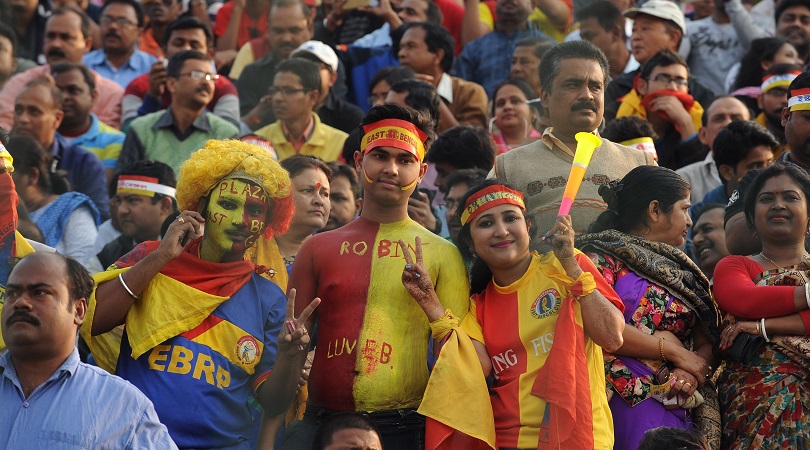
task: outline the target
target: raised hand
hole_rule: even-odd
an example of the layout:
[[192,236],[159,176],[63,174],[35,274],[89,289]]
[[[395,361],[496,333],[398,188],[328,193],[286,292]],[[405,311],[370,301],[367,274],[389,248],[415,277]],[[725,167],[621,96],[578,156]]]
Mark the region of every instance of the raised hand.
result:
[[570,215],[557,216],[556,224],[545,235],[544,240],[551,245],[554,253],[558,260],[562,263],[574,259],[574,245],[575,233],[572,224]]
[[156,252],[160,252],[169,260],[176,258],[180,255],[187,244],[198,237],[202,234],[205,221],[201,215],[195,211],[186,210],[181,212],[168,228]]
[[287,302],[285,320],[284,324],[278,338],[278,355],[284,354],[290,357],[297,357],[303,352],[307,352],[309,347],[310,339],[305,325],[312,313],[319,304],[321,300],[316,296],[302,312],[298,318],[294,317],[296,295],[296,291],[293,287],[287,295]]
[[402,276],[402,282],[406,289],[424,311],[431,322],[444,316],[444,310],[435,292],[433,283],[427,271],[424,266],[423,260],[421,239],[416,236],[415,245],[415,262],[412,257],[404,241],[400,240],[398,242],[406,262]]

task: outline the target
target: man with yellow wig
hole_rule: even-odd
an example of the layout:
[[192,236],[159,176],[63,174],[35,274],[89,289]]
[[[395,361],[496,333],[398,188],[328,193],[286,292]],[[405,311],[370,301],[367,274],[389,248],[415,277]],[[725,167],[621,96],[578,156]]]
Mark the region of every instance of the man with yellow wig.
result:
[[[249,448],[252,420],[248,398],[252,393],[269,418],[285,412],[293,397],[309,339],[304,324],[318,301],[304,307],[298,320],[292,315],[296,293],[291,292],[287,300],[279,287],[258,274],[263,268],[245,260],[245,251],[263,237],[270,238],[287,230],[292,211],[289,176],[263,148],[234,140],[209,141],[180,167],[176,198],[182,214],[169,226],[161,242],[144,241],[107,271],[94,276],[98,286],[90,300],[87,317],[81,331],[99,366],[130,381],[154,402],[157,413],[180,448]],[[205,236],[198,237],[205,223]]]
[[[364,191],[363,211],[358,219],[336,230],[314,235],[304,242],[293,265],[289,286],[297,290],[301,298],[319,297],[324,301],[307,326],[310,330],[317,319],[318,337],[309,383],[309,398],[303,420],[291,423],[285,438],[285,450],[311,449],[315,430],[322,420],[339,411],[365,412],[378,428],[386,449],[421,449],[426,418],[416,412],[428,382],[428,364],[434,353],[430,351],[431,327],[418,305],[411,299],[400,280],[405,261],[399,240],[412,249],[420,237],[428,266],[435,290],[444,307],[463,319],[469,307],[468,286],[465,266],[455,246],[408,218],[408,199],[427,170],[423,155],[433,139],[433,126],[423,114],[394,105],[382,105],[371,109],[361,123],[362,139],[354,158]],[[300,304],[295,310],[304,314],[304,309]]]

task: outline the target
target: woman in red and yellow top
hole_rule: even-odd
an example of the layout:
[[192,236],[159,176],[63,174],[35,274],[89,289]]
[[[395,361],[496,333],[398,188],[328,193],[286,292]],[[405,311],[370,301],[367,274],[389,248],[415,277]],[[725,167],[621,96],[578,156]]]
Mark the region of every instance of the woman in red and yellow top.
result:
[[[526,218],[522,193],[493,180],[487,180],[469,191],[459,202],[463,205],[457,212],[463,226],[459,234],[462,253],[467,252],[473,261],[471,310],[462,324],[441,306],[422,263],[421,246],[417,243],[415,264],[408,255],[402,282],[430,319],[434,338],[444,345],[419,411],[429,417],[426,448],[528,448],[613,448],[613,425],[606,397],[601,346],[610,351],[622,346],[622,303],[587,257],[574,249],[574,235],[570,217],[561,215],[548,235],[554,251],[543,255],[529,251],[530,221]],[[493,378],[491,396],[487,393],[484,376]]]

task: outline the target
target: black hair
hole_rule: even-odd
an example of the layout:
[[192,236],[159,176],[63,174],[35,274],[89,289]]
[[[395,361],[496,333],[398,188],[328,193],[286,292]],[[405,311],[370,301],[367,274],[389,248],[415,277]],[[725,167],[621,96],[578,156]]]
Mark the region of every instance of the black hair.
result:
[[576,14],[576,21],[581,22],[587,19],[592,18],[596,19],[602,29],[609,32],[616,27],[621,28],[622,36],[626,36],[624,28],[625,20],[621,10],[617,6],[611,2],[606,0],[598,0],[579,10]]
[[379,431],[375,426],[372,421],[362,414],[353,412],[345,412],[332,415],[323,420],[315,433],[312,450],[323,450],[331,444],[334,436],[338,431],[349,429],[357,429],[374,432],[379,437],[380,435]]
[[[445,72],[449,72],[452,67],[454,59],[455,40],[451,34],[447,30],[436,24],[425,22],[414,22],[406,25],[403,31],[403,35],[408,30],[412,28],[422,28],[425,32],[424,41],[430,53],[436,54],[440,49],[444,51],[444,55],[440,63],[441,68]],[[393,54],[398,54],[398,45]],[[433,3],[432,0],[427,0],[428,4]]]
[[164,48],[168,46],[171,36],[174,31],[192,29],[202,29],[206,37],[207,46],[209,49],[213,47],[214,37],[211,29],[206,23],[195,17],[191,16],[184,16],[172,21],[167,27],[164,33],[162,44]]
[[92,37],[92,20],[85,11],[72,6],[67,6],[58,8],[51,12],[51,14],[48,20],[56,16],[61,16],[70,13],[78,15],[80,19],[80,28],[82,35],[86,39]]
[[334,173],[324,161],[316,157],[298,154],[280,161],[280,165],[289,173],[290,178],[293,178],[302,172],[307,169],[317,169],[323,172],[329,181],[331,181]]
[[[545,53],[557,44],[547,39],[540,38],[535,36],[525,38],[521,39],[515,43],[515,48],[520,47],[527,47],[529,46],[533,47],[533,53],[538,59],[542,60]],[[539,70],[539,64],[538,66],[538,72]]]
[[25,256],[17,260],[14,264],[15,269],[19,263],[27,258],[47,257],[48,258],[55,257],[64,261],[66,268],[65,273],[68,292],[68,306],[71,306],[80,299],[84,299],[89,301],[90,296],[95,286],[95,282],[86,268],[80,263],[71,257],[56,253],[41,253],[37,252]]
[[345,177],[349,182],[351,190],[356,200],[357,199],[362,197],[362,189],[356,169],[346,164],[336,161],[326,163],[332,171],[332,179],[339,177]]
[[309,7],[304,0],[273,0],[268,11],[268,27],[269,25],[269,20],[272,16],[272,10],[279,8],[294,6],[300,7],[302,13],[306,19],[308,24],[312,22],[311,11],[310,5]]
[[676,427],[659,427],[651,429],[644,433],[637,450],[709,450],[710,448],[704,437],[699,432],[688,429]]
[[438,128],[440,116],[440,104],[441,100],[434,86],[426,82],[415,79],[407,79],[398,81],[391,86],[391,91],[402,94],[406,93],[405,103],[412,108],[426,113],[430,116],[434,129]]
[[133,0],[105,0],[105,1],[99,13],[99,16],[103,16],[104,13],[109,6],[113,4],[119,4],[128,5],[133,8],[137,19],[137,26],[140,28],[144,26],[144,14],[143,9],[139,1]]
[[742,88],[752,86],[760,86],[764,75],[764,70],[762,67],[762,61],[773,61],[774,57],[785,44],[790,42],[781,37],[766,37],[752,40],[749,50],[743,56],[740,61],[740,65],[738,74],[735,80],[731,91],[735,91]]
[[550,93],[552,91],[553,83],[560,71],[562,61],[566,59],[583,59],[596,61],[600,66],[604,76],[603,82],[606,86],[609,75],[609,63],[604,53],[597,47],[589,42],[581,40],[564,42],[555,46],[546,52],[543,57],[540,64],[540,81],[542,89]]
[[[463,224],[457,236],[457,245],[460,252],[465,261],[473,261],[470,270],[470,295],[481,293],[489,283],[493,276],[492,272],[485,262],[478,258],[474,251],[471,233],[471,222],[466,224]],[[477,193],[482,190],[493,185],[503,185],[512,189],[519,190],[510,184],[498,179],[487,179],[471,187],[458,201],[458,206],[454,214],[456,219],[461,221],[461,216],[465,210],[465,206],[468,200]],[[527,224],[530,240],[535,236],[536,230],[529,216],[524,212],[524,217]]]
[[603,138],[616,143],[620,143],[626,141],[643,137],[649,137],[654,140],[657,139],[657,135],[649,122],[637,116],[625,116],[613,120],[607,123],[604,130],[600,133]]
[[647,80],[656,67],[668,67],[674,65],[682,65],[687,69],[687,73],[689,73],[689,69],[685,60],[678,54],[669,50],[661,50],[648,59],[641,67],[639,73],[640,78]]
[[411,79],[415,79],[415,72],[411,69],[407,67],[402,67],[386,66],[377,71],[372,78],[369,84],[369,91],[381,81],[386,81],[391,86],[402,80]]
[[434,0],[426,0],[427,6],[426,16],[427,22],[437,25],[442,25],[444,17],[442,11],[439,7]]
[[8,25],[0,21],[0,36],[7,38],[10,42],[14,52],[17,48],[18,43],[17,41],[16,32]]
[[298,77],[302,86],[307,92],[312,91],[316,91],[320,94],[322,89],[320,73],[320,66],[316,63],[304,58],[290,58],[279,63],[276,68],[276,74],[283,72],[292,73]]
[[755,214],[756,200],[765,183],[770,179],[778,176],[785,175],[789,177],[798,185],[805,196],[808,210],[810,210],[810,176],[800,167],[792,163],[779,162],[761,170],[751,184],[746,190],[744,200],[744,210],[746,221],[750,230],[755,231]]
[[1,127],[0,128],[0,143],[7,147],[9,142],[10,136],[7,130]]
[[181,72],[186,61],[191,60],[198,60],[210,62],[211,58],[207,55],[196,50],[183,50],[175,54],[169,59],[166,72],[168,77],[177,78],[181,75]]
[[88,87],[91,94],[96,90],[96,83],[94,75],[87,67],[82,64],[73,62],[62,62],[51,67],[51,75],[54,76],[69,72],[73,70],[79,71]]
[[589,232],[597,232],[612,229],[625,233],[629,233],[640,226],[648,226],[647,219],[647,213],[650,203],[654,201],[658,202],[663,213],[668,215],[678,201],[688,198],[691,187],[688,181],[672,170],[664,167],[656,166],[640,166],[633,169],[621,179],[601,186],[598,192],[607,205],[607,210],[601,213],[596,220],[589,228]]
[[442,133],[433,144],[426,156],[426,161],[434,164],[445,162],[451,164],[457,169],[476,168],[488,171],[493,167],[496,152],[494,144],[487,131],[480,127],[466,125],[451,128]]
[[46,193],[59,195],[70,191],[65,172],[55,170],[56,162],[42,147],[36,139],[26,136],[15,136],[10,139],[8,143],[7,148],[14,161],[15,171],[22,174],[31,173],[33,169],[37,169],[39,173],[37,186]]
[[719,131],[713,143],[713,155],[716,166],[726,165],[735,168],[748,155],[753,148],[760,146],[766,146],[775,151],[780,146],[777,140],[764,126],[752,121],[733,121]]
[[[114,193],[109,197],[112,198],[117,191],[117,180],[122,175],[131,175],[149,177],[157,179],[158,184],[165,185],[171,187],[176,187],[176,178],[173,169],[168,165],[162,162],[154,160],[141,160],[133,163],[118,171],[115,175],[115,186],[110,186]],[[157,204],[165,195],[157,192],[152,199],[152,204]],[[172,204],[176,210],[177,205],[176,199],[172,198]]]
[[[517,87],[524,95],[528,101],[534,99],[535,95],[534,91],[527,81],[522,79],[510,78],[499,83],[492,92],[492,99],[490,107],[490,113],[493,118],[495,115],[495,102],[497,95],[501,88],[511,85]],[[532,104],[529,105],[534,108]]]
[[487,175],[487,171],[479,168],[466,168],[455,170],[448,175],[445,182],[445,186],[446,192],[444,192],[445,196],[453,186],[460,183],[464,183],[471,187],[477,185],[485,180]]
[[61,110],[64,100],[64,96],[61,90],[56,86],[54,81],[49,77],[45,76],[41,76],[28,81],[25,85],[22,90],[18,91],[17,95],[22,91],[38,86],[43,86],[49,91],[53,105],[55,109]]
[[376,122],[387,119],[397,119],[412,123],[427,136],[424,145],[428,150],[435,139],[433,120],[429,117],[425,111],[412,108],[405,108],[398,105],[387,104],[376,106],[371,108],[361,121],[360,126],[359,124],[361,136],[364,134],[363,127]]
[[707,203],[705,204],[701,204],[694,213],[692,219],[694,224],[696,224],[702,215],[709,211],[716,209],[722,209],[724,212],[726,205],[721,203]]

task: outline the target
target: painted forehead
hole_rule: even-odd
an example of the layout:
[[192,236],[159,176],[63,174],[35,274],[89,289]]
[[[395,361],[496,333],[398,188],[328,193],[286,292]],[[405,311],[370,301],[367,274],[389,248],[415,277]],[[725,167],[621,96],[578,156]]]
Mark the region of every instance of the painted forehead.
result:
[[268,197],[266,191],[260,186],[253,182],[241,179],[233,178],[221,180],[218,185],[214,190],[218,197],[234,196],[247,199],[247,201],[254,200],[266,203],[268,202]]

